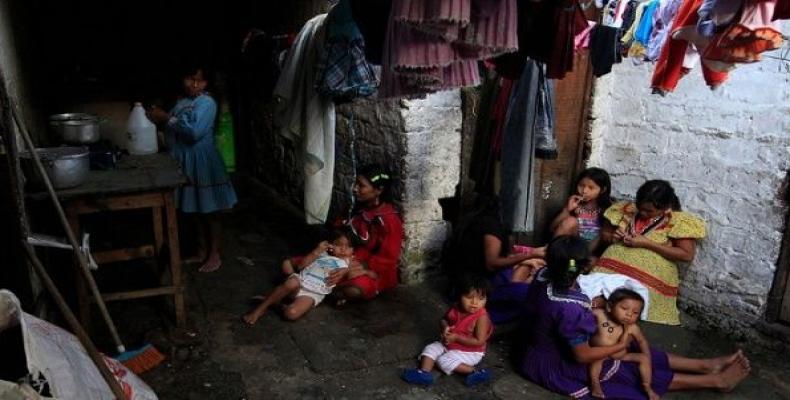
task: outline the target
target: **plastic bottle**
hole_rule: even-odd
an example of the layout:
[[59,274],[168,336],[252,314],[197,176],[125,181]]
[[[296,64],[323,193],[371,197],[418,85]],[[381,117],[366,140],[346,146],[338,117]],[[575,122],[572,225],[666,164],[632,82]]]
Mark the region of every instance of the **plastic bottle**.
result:
[[158,151],[157,134],[156,126],[146,117],[144,108],[141,103],[136,102],[129,117],[126,128],[126,149],[133,155],[142,155],[153,154]]
[[235,171],[235,145],[232,115],[228,107],[226,102],[223,102],[219,117],[217,132],[215,139],[215,143],[218,150],[224,163],[226,171],[229,173]]

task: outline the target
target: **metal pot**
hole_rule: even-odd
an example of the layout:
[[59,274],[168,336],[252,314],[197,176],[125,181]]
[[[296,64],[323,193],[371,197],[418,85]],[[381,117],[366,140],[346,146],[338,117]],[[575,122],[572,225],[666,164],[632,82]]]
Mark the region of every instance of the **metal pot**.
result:
[[57,114],[49,116],[49,125],[65,143],[78,144],[88,144],[97,142],[100,138],[100,134],[99,125],[103,120],[94,114],[78,113],[65,113],[63,114]]
[[[89,170],[89,152],[87,148],[83,147],[51,147],[49,148],[37,148],[36,151],[43,165],[45,170],[55,189],[64,189],[78,186],[86,180]],[[43,187],[43,181],[36,170],[33,158],[29,152],[25,151],[20,153],[20,157],[27,177],[31,178],[32,182],[38,186]]]

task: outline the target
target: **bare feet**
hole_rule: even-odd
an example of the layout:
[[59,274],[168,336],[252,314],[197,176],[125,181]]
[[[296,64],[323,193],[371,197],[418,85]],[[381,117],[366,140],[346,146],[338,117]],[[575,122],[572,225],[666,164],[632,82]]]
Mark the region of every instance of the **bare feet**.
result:
[[722,371],[727,367],[732,364],[740,360],[745,358],[742,351],[739,350],[729,355],[708,359],[706,361],[706,365],[707,373],[718,373]]
[[605,396],[601,386],[599,385],[591,385],[591,393],[592,397],[597,398],[605,398]]
[[719,390],[722,392],[730,392],[743,380],[749,375],[750,371],[749,363],[745,356],[740,353],[740,357],[722,370],[718,375],[720,381],[719,384]]
[[264,314],[266,310],[259,311],[258,309],[244,315],[242,318],[245,323],[250,326],[254,325],[260,317]]
[[221,267],[222,263],[220,258],[217,256],[208,258],[202,266],[197,271],[205,273],[216,271]]
[[647,396],[648,394],[648,399],[651,400],[660,400],[660,396],[650,388],[647,388],[646,391]]

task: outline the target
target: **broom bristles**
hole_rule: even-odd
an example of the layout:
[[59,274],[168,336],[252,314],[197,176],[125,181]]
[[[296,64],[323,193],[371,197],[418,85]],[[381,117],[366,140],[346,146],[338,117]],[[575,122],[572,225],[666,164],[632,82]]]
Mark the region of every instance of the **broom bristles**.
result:
[[136,374],[140,374],[157,366],[164,361],[165,356],[150,344],[146,344],[141,349],[124,353],[115,358],[130,370]]

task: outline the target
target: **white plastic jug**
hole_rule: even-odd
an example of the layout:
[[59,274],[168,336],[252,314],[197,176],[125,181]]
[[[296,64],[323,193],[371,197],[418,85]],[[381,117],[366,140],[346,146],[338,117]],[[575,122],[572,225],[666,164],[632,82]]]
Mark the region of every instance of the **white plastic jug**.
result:
[[126,132],[126,147],[130,154],[135,155],[140,155],[153,154],[158,151],[157,134],[156,126],[146,117],[144,108],[141,103],[136,102],[132,110],[127,123]]

